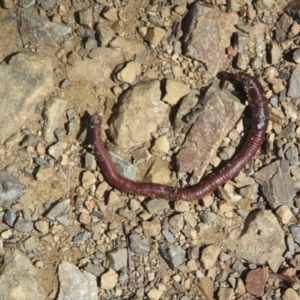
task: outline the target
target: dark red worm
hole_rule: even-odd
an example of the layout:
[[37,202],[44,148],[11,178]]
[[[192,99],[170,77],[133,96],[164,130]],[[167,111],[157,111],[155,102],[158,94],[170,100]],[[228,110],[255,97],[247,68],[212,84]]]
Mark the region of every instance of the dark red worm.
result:
[[97,113],[92,116],[91,121],[91,126],[92,142],[94,146],[94,153],[103,174],[109,184],[121,191],[131,194],[149,197],[162,198],[175,201],[178,200],[190,201],[197,200],[202,198],[216,189],[225,182],[236,176],[239,172],[252,158],[260,147],[265,137],[265,133],[268,125],[268,102],[264,95],[264,90],[260,83],[256,78],[244,73],[238,73],[233,77],[242,82],[250,100],[250,104],[252,117],[251,128],[249,135],[245,143],[240,150],[231,161],[220,170],[205,180],[193,186],[180,188],[153,183],[143,182],[136,182],[123,177],[117,171],[101,139],[101,117]]

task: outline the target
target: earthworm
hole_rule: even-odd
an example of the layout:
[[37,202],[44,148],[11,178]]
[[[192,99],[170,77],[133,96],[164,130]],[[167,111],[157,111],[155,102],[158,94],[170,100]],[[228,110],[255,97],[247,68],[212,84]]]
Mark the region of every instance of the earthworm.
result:
[[154,183],[142,182],[138,182],[125,178],[118,173],[111,159],[109,154],[105,148],[101,139],[101,118],[99,114],[95,113],[91,118],[91,137],[95,156],[99,166],[104,176],[108,183],[117,189],[129,194],[150,197],[161,198],[174,201],[178,200],[189,201],[197,200],[212,192],[225,182],[236,176],[239,172],[252,158],[260,147],[265,137],[265,133],[268,125],[268,102],[264,95],[264,91],[262,86],[256,78],[244,73],[239,73],[233,76],[243,84],[250,100],[250,104],[252,119],[250,132],[244,144],[232,160],[221,169],[203,181],[192,186],[182,187],[176,187]]

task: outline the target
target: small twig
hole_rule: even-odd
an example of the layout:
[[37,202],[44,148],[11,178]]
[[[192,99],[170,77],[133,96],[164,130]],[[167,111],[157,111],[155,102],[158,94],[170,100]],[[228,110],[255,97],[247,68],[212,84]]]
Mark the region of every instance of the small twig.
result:
[[76,188],[72,187],[70,189],[70,204],[71,206],[75,206],[75,189]]
[[101,220],[105,220],[104,219],[103,213],[102,215],[101,213],[96,211],[92,211],[91,214],[91,215],[96,217]]
[[296,35],[296,36],[289,38],[281,42],[281,44],[288,42],[293,41],[300,39],[300,35]]
[[129,277],[131,276],[132,264],[131,255],[131,251],[129,246],[129,242],[127,234],[128,234],[127,229],[125,223],[123,223],[123,228],[125,236],[126,241],[127,253],[127,257],[128,271]]

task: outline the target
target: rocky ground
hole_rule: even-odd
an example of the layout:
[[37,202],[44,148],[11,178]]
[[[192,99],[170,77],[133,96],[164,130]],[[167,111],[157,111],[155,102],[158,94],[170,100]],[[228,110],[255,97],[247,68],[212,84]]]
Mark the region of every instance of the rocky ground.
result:
[[[248,0],[215,1],[167,0],[138,1],[130,0],[61,1],[55,0],[0,0],[0,102],[1,106],[0,133],[0,295],[1,299],[231,299],[299,299],[300,239],[299,211],[300,205],[299,128],[300,70],[300,1]],[[228,162],[247,137],[251,118],[246,95],[239,84],[227,74],[244,71],[257,77],[262,84],[269,102],[270,120],[265,142],[252,160],[238,176],[202,199],[188,203],[128,195],[113,188],[106,181],[94,158],[89,137],[89,119],[97,111],[103,116],[103,138],[119,171],[128,178],[180,186],[193,185]]]

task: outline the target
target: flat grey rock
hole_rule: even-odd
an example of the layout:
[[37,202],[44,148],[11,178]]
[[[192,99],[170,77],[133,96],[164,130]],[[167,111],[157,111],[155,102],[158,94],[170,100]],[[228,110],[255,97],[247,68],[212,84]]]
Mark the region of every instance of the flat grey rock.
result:
[[46,299],[45,293],[38,280],[38,271],[32,264],[28,257],[24,254],[18,250],[13,250],[11,251],[7,251],[4,257],[4,262],[1,267],[0,274],[0,299],[4,299],[17,300],[22,299],[41,300]]
[[40,16],[34,8],[26,9],[19,7],[17,14],[18,27],[22,41],[24,45],[28,43],[39,44],[47,44],[51,46],[56,46],[59,39],[65,35],[71,33],[71,27],[54,23],[47,18]]
[[85,300],[87,299],[92,300],[98,300],[98,294],[97,281],[95,276],[87,272],[81,272],[76,266],[64,261],[58,265],[58,272],[59,286],[60,286],[58,295],[57,300],[70,300],[68,299]]
[[22,194],[22,192],[24,187],[23,185],[17,178],[10,174],[6,171],[0,171],[0,206],[2,207],[9,208],[15,200],[16,201]]
[[48,94],[52,92],[54,88],[52,62],[51,58],[44,55],[35,53],[21,52],[11,57],[8,64],[0,64],[0,93],[1,105],[0,134],[0,144],[1,144],[14,133],[17,132],[26,121],[34,113],[35,107],[38,103],[42,103]]

